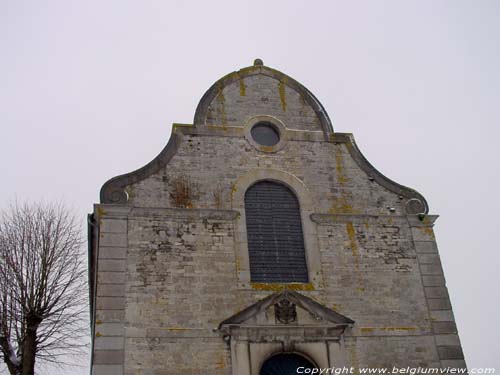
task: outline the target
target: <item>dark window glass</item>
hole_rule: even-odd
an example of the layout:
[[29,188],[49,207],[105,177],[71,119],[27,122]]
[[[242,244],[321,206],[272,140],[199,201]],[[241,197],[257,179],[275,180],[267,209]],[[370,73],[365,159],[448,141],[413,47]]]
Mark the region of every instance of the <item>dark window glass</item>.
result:
[[251,281],[256,282],[308,282],[308,278],[299,203],[294,193],[282,184],[269,181],[262,181],[250,186],[245,195],[245,206]]
[[282,353],[273,356],[264,362],[259,375],[296,375],[299,368],[302,373],[311,373],[309,372],[303,372],[307,369],[314,369],[316,368],[310,361],[303,357],[297,354],[291,353]]
[[267,122],[260,122],[252,127],[251,131],[251,135],[254,140],[259,144],[265,146],[272,146],[276,145],[279,141],[280,137],[278,132],[272,124]]

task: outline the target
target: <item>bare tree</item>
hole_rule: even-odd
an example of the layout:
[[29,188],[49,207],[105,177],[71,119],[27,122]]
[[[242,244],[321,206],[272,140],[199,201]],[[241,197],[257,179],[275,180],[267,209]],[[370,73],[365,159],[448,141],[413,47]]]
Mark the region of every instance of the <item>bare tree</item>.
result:
[[34,375],[36,359],[61,364],[63,356],[80,353],[85,345],[82,339],[86,334],[85,319],[87,306],[86,281],[82,250],[83,240],[80,227],[74,215],[65,206],[58,204],[16,204],[0,214],[0,348],[4,361],[11,375]]

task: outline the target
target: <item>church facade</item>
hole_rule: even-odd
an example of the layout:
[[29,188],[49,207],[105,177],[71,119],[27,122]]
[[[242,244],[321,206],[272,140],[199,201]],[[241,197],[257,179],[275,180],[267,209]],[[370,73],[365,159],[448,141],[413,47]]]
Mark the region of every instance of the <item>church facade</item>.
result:
[[383,176],[363,157],[351,134],[335,132],[325,109],[312,93],[294,79],[255,60],[254,65],[229,74],[217,81],[203,96],[197,108],[193,124],[174,124],[169,142],[156,158],[136,171],[110,179],[101,189],[100,202],[89,217],[89,249],[92,340],[92,375],[178,375],[187,374],[224,375],[259,375],[315,373],[313,369],[346,368],[355,373],[364,368],[465,368],[465,363],[432,228],[437,217],[431,214],[424,196]]

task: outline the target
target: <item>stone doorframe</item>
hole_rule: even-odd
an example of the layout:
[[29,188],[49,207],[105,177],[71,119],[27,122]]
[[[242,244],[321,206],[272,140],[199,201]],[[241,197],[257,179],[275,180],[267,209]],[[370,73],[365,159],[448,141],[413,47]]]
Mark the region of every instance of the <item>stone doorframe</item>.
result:
[[[251,305],[220,323],[219,330],[225,342],[230,344],[232,375],[259,375],[263,363],[273,355],[281,353],[296,353],[309,359],[320,368],[337,367],[347,366],[347,357],[343,337],[345,330],[351,327],[355,322],[349,318],[332,310],[308,297],[297,292],[286,290],[279,293],[274,293]],[[297,312],[298,307],[308,313],[312,319],[307,323],[300,323]],[[274,318],[267,317],[263,319],[267,311],[274,306]]]

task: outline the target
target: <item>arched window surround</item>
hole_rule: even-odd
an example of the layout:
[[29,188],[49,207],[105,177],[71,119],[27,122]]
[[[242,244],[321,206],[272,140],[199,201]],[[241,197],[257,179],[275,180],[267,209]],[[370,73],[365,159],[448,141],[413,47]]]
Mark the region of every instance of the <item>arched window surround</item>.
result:
[[[291,173],[275,169],[265,168],[258,168],[248,172],[237,180],[233,186],[231,200],[232,208],[240,213],[235,225],[236,261],[236,270],[239,289],[276,290],[286,288],[300,290],[315,290],[323,288],[323,282],[319,247],[316,228],[316,224],[311,220],[310,216],[314,211],[314,204],[310,193],[302,181]],[[305,283],[251,283],[249,260],[245,211],[245,194],[248,188],[258,182],[267,180],[282,184],[291,190],[299,201],[309,282]]]

